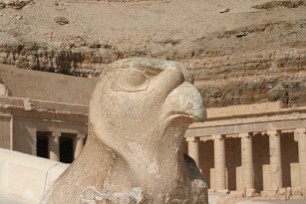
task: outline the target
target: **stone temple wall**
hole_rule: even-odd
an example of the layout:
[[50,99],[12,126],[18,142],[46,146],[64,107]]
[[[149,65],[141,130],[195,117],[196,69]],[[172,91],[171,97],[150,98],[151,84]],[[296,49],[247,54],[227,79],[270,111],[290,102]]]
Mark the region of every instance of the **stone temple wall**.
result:
[[304,176],[306,162],[305,145],[305,120],[306,107],[285,108],[282,103],[264,103],[260,104],[246,105],[207,109],[208,119],[203,123],[195,123],[190,126],[185,135],[188,146],[188,154],[193,157],[201,170],[203,175],[208,181],[209,188],[213,190],[249,197],[259,195],[281,199],[286,199],[290,198],[302,199],[306,197],[305,174]]
[[89,78],[79,78],[65,75],[27,70],[17,69],[14,67],[2,64],[0,67],[0,82],[8,88],[9,96],[37,99],[51,101],[68,103],[75,104],[81,104],[88,105],[91,95],[93,89],[96,83],[97,78],[87,79]]

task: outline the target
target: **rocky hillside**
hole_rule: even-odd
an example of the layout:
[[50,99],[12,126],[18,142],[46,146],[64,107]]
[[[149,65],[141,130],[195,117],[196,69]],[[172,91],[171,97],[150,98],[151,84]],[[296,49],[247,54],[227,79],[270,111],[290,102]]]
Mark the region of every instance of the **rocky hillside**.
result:
[[78,76],[97,76],[105,65],[119,59],[131,57],[152,57],[179,61],[187,66],[203,96],[206,106],[212,107],[280,100],[287,106],[295,106],[306,105],[306,1],[301,0],[289,1],[245,0],[162,0],[146,1],[136,0],[70,0],[64,1],[50,0],[20,0],[18,1],[0,1],[0,62],[17,66],[21,68],[54,72]]

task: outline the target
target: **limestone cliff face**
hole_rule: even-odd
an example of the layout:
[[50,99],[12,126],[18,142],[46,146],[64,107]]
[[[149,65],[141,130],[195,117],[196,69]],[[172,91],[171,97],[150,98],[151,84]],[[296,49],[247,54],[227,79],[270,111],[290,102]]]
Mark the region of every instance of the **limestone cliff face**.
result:
[[242,104],[247,104],[259,102],[276,101],[282,101],[284,105],[290,107],[304,105],[306,104],[306,74],[305,70],[306,66],[306,49],[284,49],[284,50],[256,52],[243,54],[239,56],[231,56],[211,58],[208,60],[203,60],[193,67],[206,67],[202,69],[190,69],[195,72],[195,84],[200,89],[205,102],[210,106],[222,106]]
[[265,0],[243,1],[233,0],[225,2],[220,0],[212,1],[189,0],[129,1],[48,1],[36,0],[27,2],[19,7],[14,4],[0,6],[0,62],[17,66],[21,68],[53,72],[85,77],[98,75],[104,69],[105,65],[117,60],[132,57],[150,57],[174,60],[184,64],[194,78],[196,86],[200,89],[207,107],[212,107],[280,100],[287,106],[297,106],[306,104],[306,22],[305,1],[269,1]]

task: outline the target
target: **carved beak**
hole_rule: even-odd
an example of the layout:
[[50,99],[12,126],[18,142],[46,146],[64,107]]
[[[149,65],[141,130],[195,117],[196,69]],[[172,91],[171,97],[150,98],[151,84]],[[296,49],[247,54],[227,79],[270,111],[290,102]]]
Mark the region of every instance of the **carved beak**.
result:
[[170,93],[167,97],[165,101],[164,108],[167,110],[163,110],[167,113],[167,118],[171,118],[170,119],[179,117],[192,119],[191,123],[192,122],[203,122],[206,118],[206,110],[203,104],[202,98],[200,94],[196,88],[191,84],[187,82],[185,82],[181,84]]

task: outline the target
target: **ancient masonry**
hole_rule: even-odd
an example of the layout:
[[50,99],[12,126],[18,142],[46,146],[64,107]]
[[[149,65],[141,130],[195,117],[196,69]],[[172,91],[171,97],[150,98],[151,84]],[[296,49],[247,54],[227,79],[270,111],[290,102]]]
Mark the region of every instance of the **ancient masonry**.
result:
[[208,109],[208,121],[191,125],[186,133],[186,140],[188,144],[188,154],[192,156],[202,171],[203,175],[209,180],[210,185],[210,189],[225,192],[229,192],[247,196],[254,196],[256,192],[260,193],[265,196],[274,197],[294,196],[299,197],[306,195],[306,130],[306,107],[287,108],[283,108],[280,102],[268,103],[250,105],[232,106],[221,108],[216,108]]
[[[246,196],[255,196],[257,192],[270,197],[280,196],[305,197],[306,193],[306,151],[306,106],[287,108],[280,102],[232,106],[221,108],[207,108],[208,118],[205,123],[196,123],[190,126],[186,133],[186,142],[182,146],[184,151],[190,155],[195,160],[208,182],[210,189],[228,193],[228,192]],[[97,80],[95,78],[87,79],[18,69],[5,65],[0,66],[0,77],[2,84],[0,88],[1,95],[0,100],[0,117],[1,123],[0,147],[69,163],[75,159],[82,149],[87,135],[88,102]],[[60,90],[63,86],[67,87],[60,92],[54,90]],[[18,77],[18,81],[14,80]]]
[[[30,100],[26,98],[6,97],[0,96],[1,109],[0,107],[1,134],[0,138],[1,140],[0,147],[19,151],[48,158],[59,161],[60,159],[60,143],[65,144],[62,148],[71,148],[71,152],[66,155],[67,151],[61,155],[63,162],[70,162],[79,155],[83,147],[87,132],[87,119],[86,114],[88,107],[80,105],[74,106],[70,104],[65,104],[36,100]],[[71,145],[68,144],[71,140]]]
[[[95,80],[91,80],[31,71],[17,69],[4,65],[0,65],[0,77],[2,84],[0,87],[0,127],[1,131],[0,140],[0,148],[5,148],[64,162],[69,163],[79,154],[84,144],[87,133],[87,129],[88,102],[93,88],[95,84]],[[62,90],[60,94],[57,90]],[[84,91],[89,89],[89,92]]]

